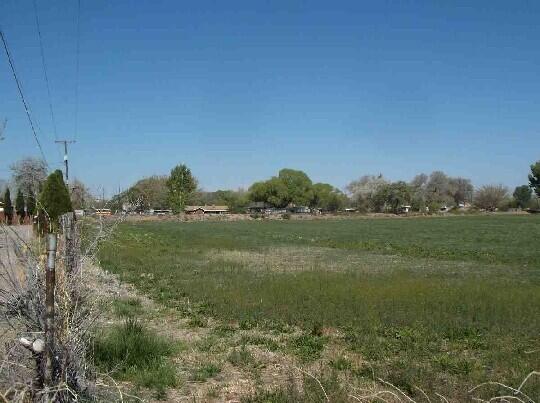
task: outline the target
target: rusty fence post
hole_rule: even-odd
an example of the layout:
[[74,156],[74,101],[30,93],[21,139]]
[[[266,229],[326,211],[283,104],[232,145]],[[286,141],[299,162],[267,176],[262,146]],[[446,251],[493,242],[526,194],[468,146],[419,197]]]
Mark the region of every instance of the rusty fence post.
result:
[[45,374],[44,378],[46,387],[52,387],[54,366],[55,342],[54,338],[55,334],[55,311],[54,307],[55,297],[55,270],[56,262],[57,240],[57,235],[54,233],[47,233],[47,266],[46,273],[45,324],[44,333],[45,331]]

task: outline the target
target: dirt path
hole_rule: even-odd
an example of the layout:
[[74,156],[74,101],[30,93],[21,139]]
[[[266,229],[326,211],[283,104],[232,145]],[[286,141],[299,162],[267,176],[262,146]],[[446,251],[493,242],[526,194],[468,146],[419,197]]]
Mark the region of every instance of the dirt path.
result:
[[32,240],[33,234],[32,225],[6,226],[2,225],[0,228],[0,270],[2,270],[0,277],[1,284],[0,285],[5,286],[8,281],[8,278],[14,279],[16,278],[21,279],[21,272],[20,263],[17,257],[16,250],[19,248],[25,248],[28,243]]

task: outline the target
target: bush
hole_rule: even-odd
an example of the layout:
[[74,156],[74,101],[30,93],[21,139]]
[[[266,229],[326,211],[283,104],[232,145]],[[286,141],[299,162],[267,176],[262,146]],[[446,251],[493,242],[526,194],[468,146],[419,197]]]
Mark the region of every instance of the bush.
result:
[[111,372],[121,380],[130,380],[141,386],[155,389],[162,396],[166,387],[176,386],[176,371],[174,367],[167,359],[175,350],[173,344],[145,328],[137,320],[129,318],[123,324],[114,326],[110,330],[96,338],[94,345],[94,361],[97,367],[104,371]]
[[289,213],[285,213],[281,215],[281,218],[285,220],[287,220],[291,219],[291,214]]

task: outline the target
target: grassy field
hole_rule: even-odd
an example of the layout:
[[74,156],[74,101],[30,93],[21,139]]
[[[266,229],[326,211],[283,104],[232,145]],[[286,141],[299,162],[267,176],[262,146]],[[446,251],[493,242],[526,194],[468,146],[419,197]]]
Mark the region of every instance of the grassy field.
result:
[[[318,363],[323,372],[345,374],[349,383],[381,377],[414,396],[418,386],[433,396],[437,392],[456,400],[464,400],[470,387],[491,379],[515,386],[531,371],[540,369],[540,216],[502,216],[390,219],[359,219],[328,221],[269,221],[180,223],[154,222],[121,225],[114,238],[102,246],[99,255],[103,267],[119,275],[164,305],[175,307],[179,315],[189,316],[194,324],[204,326],[208,317],[217,319],[232,329],[257,329],[270,335],[291,335],[272,347],[291,355],[302,364]],[[540,383],[530,382],[527,387],[529,393],[540,398]],[[244,356],[239,346],[235,361]]]

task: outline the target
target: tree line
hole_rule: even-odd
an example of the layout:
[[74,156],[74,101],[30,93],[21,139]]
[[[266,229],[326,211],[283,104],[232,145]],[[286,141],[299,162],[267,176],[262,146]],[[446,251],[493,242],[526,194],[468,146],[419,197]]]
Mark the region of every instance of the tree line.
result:
[[[108,202],[94,197],[82,182],[75,178],[67,192],[70,209],[87,209],[93,207],[107,207],[119,211],[123,210],[144,211],[151,209],[170,209],[176,213],[182,212],[187,205],[226,205],[232,213],[242,213],[253,203],[262,203],[266,206],[280,209],[292,206],[303,206],[330,212],[335,212],[348,207],[363,212],[399,212],[407,205],[411,211],[432,212],[445,208],[470,206],[485,210],[505,210],[511,208],[540,208],[540,161],[531,165],[527,184],[516,187],[512,194],[504,185],[488,185],[475,189],[470,179],[450,176],[441,171],[417,175],[410,181],[390,181],[382,175],[365,175],[349,183],[343,191],[327,183],[314,183],[304,171],[286,168],[266,180],[255,182],[248,189],[208,191],[200,189],[196,178],[185,164],[176,165],[168,175],[147,177],[140,180],[128,189],[116,195]],[[4,185],[2,202],[6,221],[11,223],[15,215],[21,221],[36,214],[40,203],[57,203],[53,200],[45,201],[44,186],[49,177],[45,163],[37,158],[24,158],[11,166],[12,174],[11,187],[16,189],[15,203],[12,202],[10,186]],[[50,175],[56,175],[56,186],[66,187],[62,179],[61,171],[55,171]],[[67,209],[67,204],[61,208]]]
[[143,211],[150,209],[171,209],[176,213],[183,211],[186,205],[227,205],[232,212],[244,212],[249,205],[256,202],[261,202],[270,207],[283,208],[290,206],[304,206],[330,212],[335,212],[347,207],[363,212],[398,212],[405,206],[409,206],[411,211],[434,212],[442,208],[463,207],[474,207],[485,210],[505,210],[511,208],[533,208],[538,207],[540,168],[540,160],[532,165],[528,184],[516,187],[512,195],[504,185],[486,185],[476,189],[468,178],[450,176],[441,171],[417,175],[410,181],[390,181],[382,175],[365,175],[347,185],[344,192],[328,183],[314,183],[305,172],[288,168],[280,170],[276,175],[266,180],[255,182],[246,190],[220,190],[213,192],[206,192],[198,187],[198,181],[186,165],[182,164],[173,168],[169,176],[153,176],[141,179],[127,190],[115,196],[111,203],[118,211],[127,205],[134,210]]

